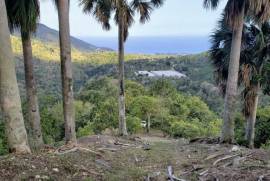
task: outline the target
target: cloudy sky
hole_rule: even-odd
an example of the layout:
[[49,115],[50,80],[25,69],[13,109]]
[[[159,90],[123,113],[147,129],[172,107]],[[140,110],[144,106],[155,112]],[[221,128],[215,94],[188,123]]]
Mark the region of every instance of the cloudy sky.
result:
[[[140,25],[139,23],[135,23],[130,32],[130,36],[205,36],[209,35],[214,28],[224,6],[224,1],[220,4],[220,8],[215,11],[206,10],[202,8],[202,0],[166,0],[164,6],[154,11],[151,17],[151,21],[144,25]],[[93,18],[88,15],[84,15],[81,10],[78,4],[79,0],[71,0],[70,20],[71,22],[71,34],[77,36],[81,37],[96,36],[98,37],[103,36],[113,37],[117,35],[117,30],[115,26],[113,26],[112,30],[108,32],[103,31],[100,25]],[[41,0],[41,23],[58,30],[57,12],[51,2],[53,0]]]

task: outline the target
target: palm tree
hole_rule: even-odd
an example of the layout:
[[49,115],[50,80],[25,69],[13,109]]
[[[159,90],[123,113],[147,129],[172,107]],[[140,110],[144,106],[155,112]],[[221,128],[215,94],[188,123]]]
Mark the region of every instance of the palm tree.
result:
[[43,141],[40,122],[40,117],[38,101],[37,94],[36,85],[34,77],[33,66],[33,61],[31,39],[31,33],[35,32],[40,13],[39,10],[39,0],[23,0],[19,1],[15,0],[6,0],[7,11],[9,22],[10,27],[12,31],[17,28],[21,31],[22,44],[23,48],[24,61],[25,73],[26,91],[27,97],[27,113],[31,128],[30,133],[32,140],[31,144],[34,149],[38,149],[43,145]]
[[[263,22],[268,20],[270,15],[270,5],[269,1],[265,0],[228,0],[225,10],[225,16],[226,22],[229,26],[232,31],[232,37],[230,53],[230,58],[228,72],[228,78],[226,86],[226,91],[224,109],[223,121],[223,125],[221,137],[221,142],[226,143],[230,143],[234,142],[234,120],[235,102],[237,94],[238,73],[239,69],[239,63],[241,47],[241,43],[244,20],[247,15],[256,21]],[[210,8],[215,9],[219,4],[220,0],[204,0],[204,8]]]
[[17,81],[16,77],[15,66],[13,60],[14,60],[11,47],[10,32],[9,32],[7,15],[5,1],[0,1],[0,45],[1,43],[0,50],[0,100],[1,108],[3,112],[3,116],[5,123],[5,128],[9,146],[10,152],[21,153],[31,153],[28,143],[27,139],[27,135],[22,114],[21,103]]
[[130,3],[126,0],[81,0],[81,4],[85,13],[91,13],[95,16],[98,21],[102,23],[104,29],[110,29],[109,20],[112,12],[116,13],[114,17],[115,22],[118,26],[118,69],[119,91],[119,135],[124,136],[128,134],[127,132],[125,110],[125,96],[124,75],[124,44],[127,39],[128,35],[129,29],[132,25],[134,21],[135,12],[137,11],[140,16],[140,22],[144,23],[150,19],[150,14],[154,7],[159,7],[163,4],[164,0],[151,0],[147,1],[137,0],[132,0]]
[[[264,76],[264,69],[266,64],[269,60],[268,59],[269,54],[268,52],[269,46],[268,44],[270,36],[270,23],[265,23],[260,27],[255,24],[246,23],[244,26],[242,36],[242,42],[240,58],[240,66],[238,72],[238,76],[239,80],[238,84],[244,88],[242,92],[243,97],[244,101],[244,107],[243,112],[246,118],[246,135],[245,137],[250,148],[254,148],[254,140],[257,106],[258,106],[259,92],[261,91],[262,77],[268,80],[267,76]],[[228,82],[228,76],[229,58],[231,46],[232,36],[233,34],[226,24],[223,18],[220,22],[218,28],[212,36],[212,46],[210,52],[210,56],[213,61],[213,64],[216,70],[216,79],[218,84],[222,91],[224,96],[226,92],[226,85]]]
[[70,34],[69,13],[69,9],[70,1],[68,0],[54,0],[54,2],[56,6],[58,11],[59,25],[60,49],[61,67],[62,84],[63,106],[64,117],[65,127],[65,138],[66,144],[76,144],[75,119],[75,110],[74,105],[73,86],[72,68],[71,55],[71,45]]

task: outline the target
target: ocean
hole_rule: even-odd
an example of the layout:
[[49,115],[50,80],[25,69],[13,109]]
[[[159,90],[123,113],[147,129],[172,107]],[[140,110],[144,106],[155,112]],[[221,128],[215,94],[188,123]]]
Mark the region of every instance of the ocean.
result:
[[[194,54],[206,51],[209,49],[210,45],[209,41],[209,37],[129,37],[125,45],[125,52],[128,53],[151,54]],[[96,46],[110,48],[117,51],[117,37],[81,37],[81,39]]]

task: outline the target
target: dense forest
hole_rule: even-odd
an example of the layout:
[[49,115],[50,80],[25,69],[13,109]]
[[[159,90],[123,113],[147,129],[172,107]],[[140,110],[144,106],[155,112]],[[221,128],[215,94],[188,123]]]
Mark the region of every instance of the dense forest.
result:
[[[151,19],[152,13],[162,7],[167,1],[160,0],[79,0],[79,5],[85,15],[91,15],[105,31],[111,30],[113,21],[117,30],[118,50],[92,45],[70,35],[70,1],[62,0],[53,0],[54,9],[58,16],[59,32],[39,23],[41,11],[39,0],[2,0],[0,4],[0,102],[1,109],[0,124],[0,178],[4,180],[166,180],[174,181],[197,180],[269,180],[270,120],[269,78],[270,72],[269,50],[270,34],[270,0],[228,0],[215,29],[209,38],[211,45],[209,51],[194,55],[126,54],[125,46],[137,17],[140,24],[147,24]],[[214,10],[220,6],[220,0],[203,0],[203,8]]]

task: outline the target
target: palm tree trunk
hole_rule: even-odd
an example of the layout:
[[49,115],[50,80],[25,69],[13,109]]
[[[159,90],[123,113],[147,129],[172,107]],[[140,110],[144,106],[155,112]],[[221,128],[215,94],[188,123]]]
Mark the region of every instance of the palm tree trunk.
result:
[[32,148],[37,149],[41,148],[43,144],[42,132],[41,131],[40,117],[38,101],[36,86],[35,80],[34,78],[33,65],[32,48],[30,35],[27,33],[22,33],[21,37],[22,37],[23,54],[24,58],[25,78],[26,85],[27,103],[27,110],[28,120],[30,124],[31,127],[30,132],[30,144]]
[[21,102],[19,92],[16,75],[14,60],[11,47],[10,34],[8,26],[7,16],[5,2],[4,0],[0,2],[0,45],[1,43],[0,50],[0,100],[1,108],[3,112],[3,115],[5,123],[5,129],[8,141],[10,152],[19,153],[31,153],[28,143],[27,135],[24,123],[21,106]]
[[247,117],[245,138],[246,138],[249,148],[254,148],[255,129],[256,119],[259,96],[259,92],[260,86],[259,84],[255,86],[254,86],[253,90],[255,94],[256,95],[252,96],[252,100],[251,100],[253,104],[251,108],[250,107],[250,112],[248,117]]
[[126,122],[125,111],[125,101],[124,82],[124,30],[122,17],[120,17],[118,30],[119,50],[118,55],[119,65],[118,69],[119,83],[119,135],[124,136],[128,135],[127,134]]
[[64,116],[65,128],[65,138],[66,144],[76,144],[75,119],[74,101],[73,94],[73,82],[72,73],[71,50],[70,33],[69,16],[69,1],[67,0],[58,0],[58,5],[59,27],[60,46],[61,60],[61,69],[62,83],[63,105]]
[[147,133],[151,132],[150,131],[150,125],[151,127],[150,123],[151,125],[150,120],[151,119],[150,114],[147,114]]
[[241,48],[242,34],[244,19],[244,7],[239,17],[240,26],[236,28],[233,32],[231,51],[230,56],[229,71],[226,90],[225,103],[224,108],[223,125],[221,138],[221,142],[224,143],[233,143],[234,141],[234,122],[235,106],[237,91],[238,78],[239,66],[240,54]]

